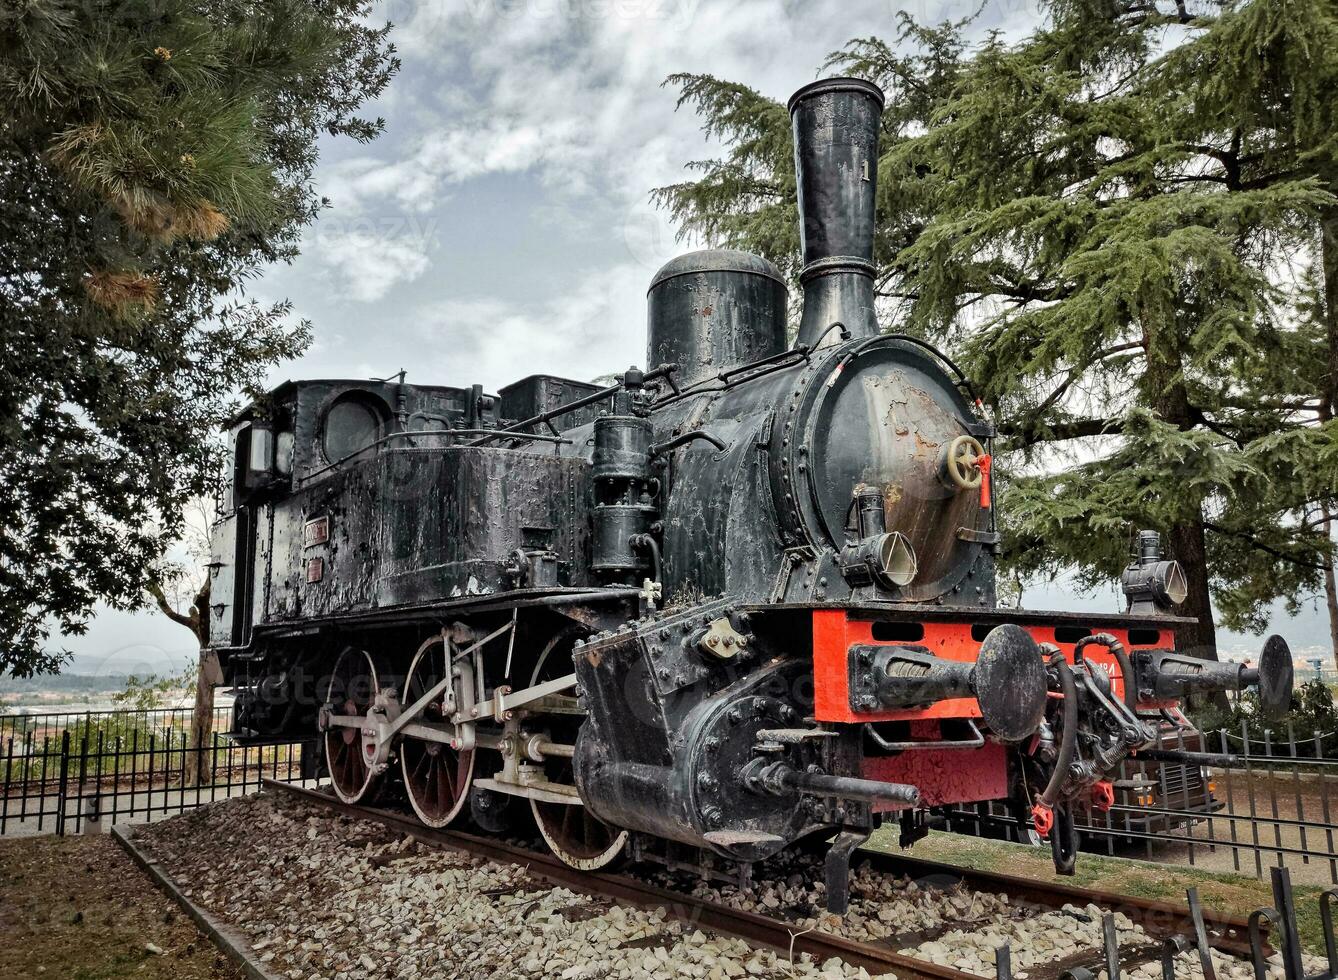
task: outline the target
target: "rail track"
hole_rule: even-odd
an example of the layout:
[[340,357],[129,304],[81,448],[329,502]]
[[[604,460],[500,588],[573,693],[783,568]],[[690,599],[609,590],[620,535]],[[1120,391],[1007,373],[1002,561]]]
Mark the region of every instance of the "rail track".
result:
[[[463,852],[491,862],[523,866],[531,876],[576,891],[647,909],[663,908],[673,919],[795,956],[806,952],[820,962],[835,957],[875,974],[894,973],[902,980],[968,980],[979,975],[936,963],[876,943],[859,941],[832,933],[659,886],[632,875],[579,871],[543,852],[459,831],[429,829],[408,815],[373,807],[344,804],[326,792],[266,779],[265,789],[360,819],[369,820],[430,846]],[[988,872],[961,869],[952,865],[863,850],[857,858],[879,874],[911,877],[945,891],[958,884],[971,891],[1007,895],[1014,908],[1023,907],[1038,914],[1059,910],[1089,921],[1082,910],[1095,906],[1103,911],[1107,949],[1088,947],[1030,969],[1029,980],[1092,976],[1107,966],[1116,913],[1141,925],[1148,941],[1137,947],[1116,951],[1125,972],[1136,971],[1140,965],[1161,964],[1164,956],[1198,948],[1199,964],[1208,966],[1204,976],[1213,977],[1209,947],[1238,958],[1248,955],[1248,921],[1238,917],[1205,916],[1194,895],[1185,906]],[[920,934],[900,934],[894,945],[917,945],[947,933],[954,923]],[[996,970],[999,977],[1010,977],[1013,955],[996,953]]]

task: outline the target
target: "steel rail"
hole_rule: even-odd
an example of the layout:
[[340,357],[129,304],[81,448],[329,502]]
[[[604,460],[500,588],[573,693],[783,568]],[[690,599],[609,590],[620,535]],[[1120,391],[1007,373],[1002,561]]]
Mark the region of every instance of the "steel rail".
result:
[[346,804],[320,791],[266,778],[264,787],[346,814],[373,821],[407,834],[430,846],[465,852],[495,862],[524,866],[534,876],[576,891],[601,896],[648,909],[663,909],[680,922],[740,938],[788,954],[808,953],[819,963],[835,956],[853,967],[862,967],[873,974],[893,972],[902,980],[981,980],[976,976],[873,945],[858,942],[817,930],[804,931],[787,922],[700,899],[623,876],[575,869],[547,854],[527,850],[503,842],[457,831],[431,829],[407,816],[380,809]]
[[[883,874],[908,875],[914,879],[952,879],[978,891],[1002,892],[1014,899],[1057,909],[1066,904],[1084,906],[1094,904],[1109,912],[1123,913],[1155,938],[1192,933],[1194,925],[1189,906],[1055,882],[1047,882],[1004,873],[971,869],[956,865],[868,849],[859,849],[851,857],[852,866],[866,859],[874,870]],[[1223,915],[1204,909],[1205,924],[1209,927],[1210,946],[1230,955],[1249,957],[1249,921],[1245,916]]]

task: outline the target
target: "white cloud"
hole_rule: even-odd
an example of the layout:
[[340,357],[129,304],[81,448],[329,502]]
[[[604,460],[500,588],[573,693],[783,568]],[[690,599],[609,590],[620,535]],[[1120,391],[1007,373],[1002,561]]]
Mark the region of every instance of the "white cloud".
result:
[[698,119],[690,112],[674,113],[676,93],[660,86],[675,71],[706,71],[747,82],[780,99],[811,77],[824,56],[852,35],[892,24],[887,0],[863,0],[834,17],[829,5],[757,0],[432,0],[391,5],[386,14],[400,26],[395,35],[404,57],[392,134],[412,116],[420,131],[391,157],[384,152],[341,161],[321,171],[321,188],[340,208],[426,210],[437,206],[450,186],[486,175],[534,172],[550,191],[566,195],[591,193],[624,207],[643,198],[652,187],[681,178],[683,164],[706,153]]
[[609,269],[597,270],[573,285],[569,291],[540,302],[525,302],[496,297],[446,299],[426,304],[410,317],[416,336],[409,340],[421,352],[437,352],[421,357],[415,373],[418,379],[457,385],[479,382],[491,391],[535,372],[586,381],[645,361],[645,291],[650,277],[638,263],[628,263]]
[[415,280],[427,270],[430,264],[424,241],[410,237],[394,237],[366,231],[325,229],[316,239],[316,252],[320,260],[330,271],[331,284],[337,294],[362,302],[370,302],[382,299],[398,284]]

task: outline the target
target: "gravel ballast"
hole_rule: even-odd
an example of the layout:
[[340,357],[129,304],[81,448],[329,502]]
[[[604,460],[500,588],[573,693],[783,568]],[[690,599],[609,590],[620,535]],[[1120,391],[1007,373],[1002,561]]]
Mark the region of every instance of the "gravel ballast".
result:
[[[868,978],[869,973],[834,959],[819,964],[803,953],[791,957],[670,919],[663,910],[646,911],[549,885],[521,868],[426,846],[372,821],[350,818],[301,801],[268,793],[213,805],[189,815],[140,829],[138,842],[168,869],[189,898],[242,930],[269,969],[292,980],[367,980],[371,978],[552,977],[568,980],[645,977],[693,977],[715,980],[760,977]],[[996,948],[1009,943],[1017,980],[1049,980],[1063,967],[1101,963],[1102,910],[1094,906],[1045,909],[958,884],[893,877],[858,864],[852,869],[850,911],[843,918],[825,912],[820,860],[791,852],[759,866],[748,889],[641,866],[632,872],[651,882],[721,904],[790,921],[796,933],[817,929],[975,975],[994,977]],[[1123,913],[1115,916],[1127,976],[1142,980],[1162,977],[1157,942]],[[1213,960],[1221,980],[1254,980],[1251,964],[1214,952]],[[1176,957],[1176,980],[1203,980],[1197,954],[1193,949]],[[1268,980],[1282,980],[1281,960],[1276,957]],[[1324,966],[1317,958],[1306,957],[1309,970]]]
[[244,931],[267,968],[292,980],[369,980],[373,978],[488,978],[551,977],[572,980],[603,978],[692,977],[719,980],[753,977],[869,978],[868,972],[834,960],[816,964],[805,953],[790,957],[670,920],[663,910],[638,910],[545,884],[517,866],[492,864],[464,854],[428,848],[373,822],[348,818],[303,803],[261,795],[221,803],[138,831],[137,842],[170,872],[188,898]]

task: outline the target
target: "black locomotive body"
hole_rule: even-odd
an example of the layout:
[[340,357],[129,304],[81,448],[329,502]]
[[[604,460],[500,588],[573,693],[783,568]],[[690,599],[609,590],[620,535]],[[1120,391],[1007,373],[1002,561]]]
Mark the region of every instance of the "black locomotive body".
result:
[[1290,654],[1273,638],[1258,669],[1204,663],[1173,653],[1179,566],[1161,559],[1150,531],[1124,578],[1131,608],[1113,617],[996,609],[994,563],[998,545],[988,449],[994,432],[954,365],[919,339],[882,332],[873,308],[873,214],[881,92],[865,81],[834,79],[807,85],[792,100],[804,259],[802,315],[796,342],[786,345],[787,285],[771,263],[740,251],[710,250],[679,257],[654,276],[648,295],[648,366],[607,387],[536,375],[497,393],[384,381],[316,381],[285,385],[236,420],[232,498],[214,532],[213,641],[237,694],[238,735],[258,740],[319,730],[335,792],[352,802],[397,779],[420,818],[437,827],[468,814],[485,830],[501,830],[524,803],[558,856],[581,867],[598,868],[628,850],[648,856],[672,842],[735,861],[755,861],[807,837],[836,835],[828,856],[829,902],[843,908],[848,854],[889,813],[912,841],[936,806],[1008,798],[1072,866],[1072,806],[1111,803],[1110,774],[1128,754],[1150,751],[1159,723],[1185,693],[1258,683],[1273,703],[1290,691]]

